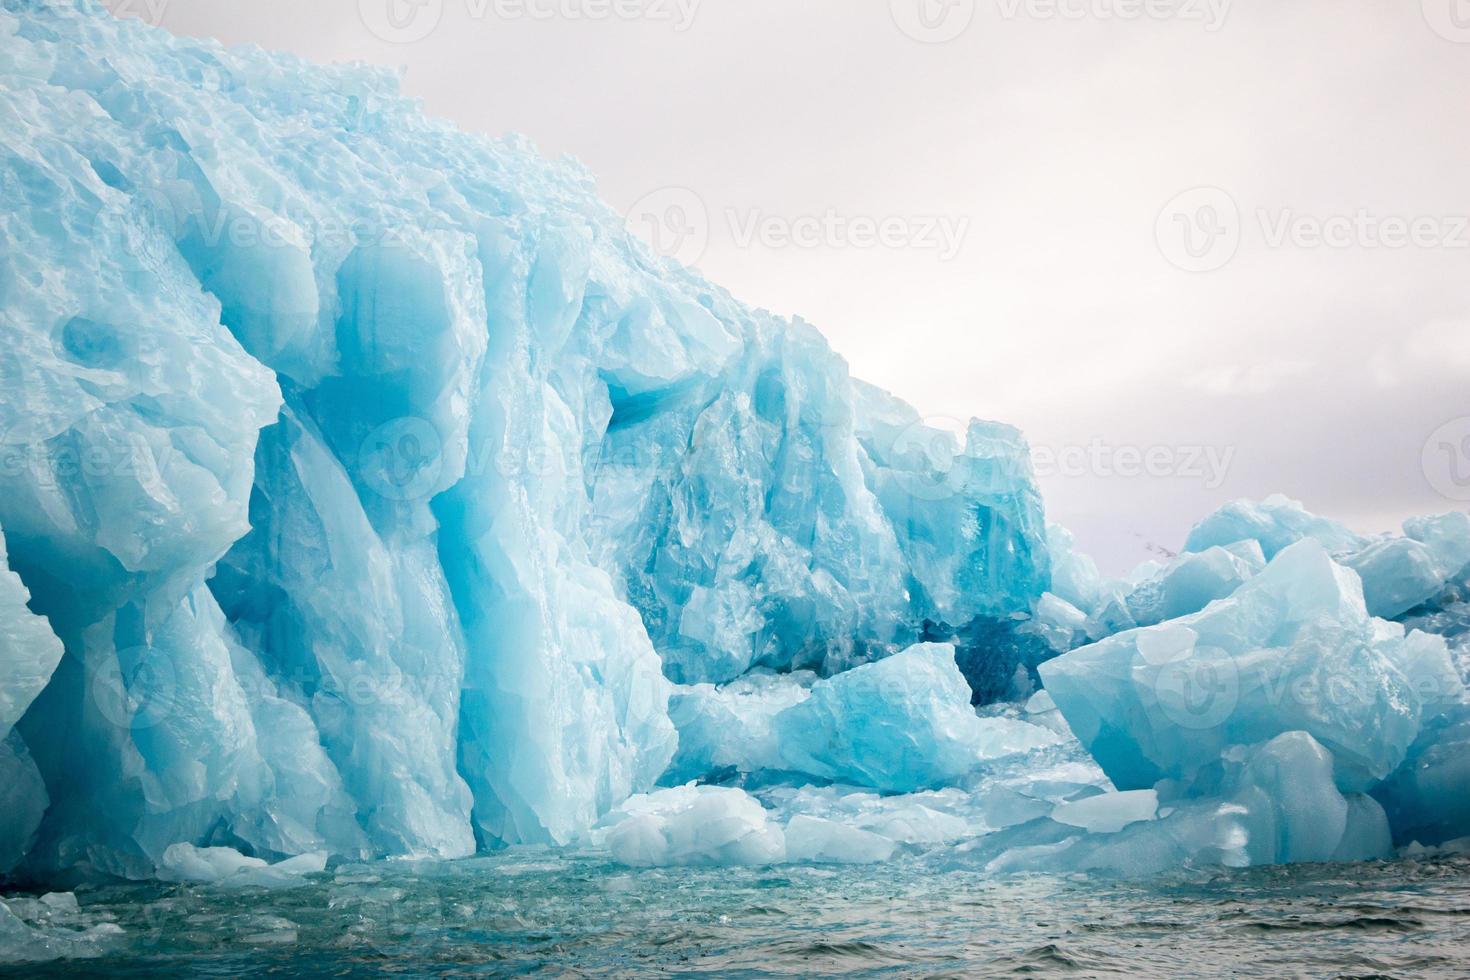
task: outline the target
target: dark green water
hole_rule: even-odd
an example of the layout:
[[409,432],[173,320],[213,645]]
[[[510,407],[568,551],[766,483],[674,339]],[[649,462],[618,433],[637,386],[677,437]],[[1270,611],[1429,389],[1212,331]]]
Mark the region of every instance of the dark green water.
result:
[[1464,857],[1370,865],[1275,868],[1130,882],[1055,877],[996,880],[965,872],[937,872],[906,862],[871,867],[629,871],[592,858],[530,852],[444,864],[389,864],[342,867],[285,891],[233,891],[178,885],[121,886],[77,893],[86,923],[113,921],[123,929],[100,957],[0,967],[0,975],[124,977],[358,975],[691,976],[842,975],[858,977],[1035,975],[1470,977],[1470,860]]

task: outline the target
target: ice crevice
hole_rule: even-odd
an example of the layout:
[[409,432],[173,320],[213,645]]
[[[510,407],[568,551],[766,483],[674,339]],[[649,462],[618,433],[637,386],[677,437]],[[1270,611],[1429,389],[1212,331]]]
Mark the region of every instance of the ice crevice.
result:
[[[1368,859],[1470,836],[1470,712],[1465,694],[1470,515],[1411,520],[1402,536],[1363,537],[1284,498],[1231,504],[1199,524],[1178,557],[1111,582],[1046,517],[1022,434],[996,421],[943,432],[899,399],[855,379],[814,326],[754,309],[634,240],[575,162],[547,162],[524,139],[486,140],[425,117],[389,73],[175,38],[85,0],[0,0],[0,334],[0,880],[33,885],[103,876],[229,887],[289,887],[331,862],[406,856],[450,859],[518,844],[586,848],[636,866],[923,860],[941,867],[1141,874],[1183,866]],[[0,934],[44,953],[48,905],[0,905]]]

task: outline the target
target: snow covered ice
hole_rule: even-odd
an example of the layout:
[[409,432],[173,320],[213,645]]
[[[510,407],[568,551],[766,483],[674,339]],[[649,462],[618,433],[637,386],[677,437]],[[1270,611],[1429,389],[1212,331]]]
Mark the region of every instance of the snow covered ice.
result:
[[[335,863],[395,857],[449,859],[518,844],[589,848],[632,866],[931,861],[992,869],[1144,873],[1184,865],[1363,859],[1470,835],[1470,715],[1464,683],[1470,515],[1409,521],[1403,536],[1368,539],[1285,498],[1232,504],[1199,524],[1179,557],[1111,581],[1046,516],[1021,432],[978,419],[958,434],[928,426],[914,408],[856,379],[813,326],[753,309],[638,243],[574,162],[547,162],[523,139],[486,140],[425,117],[389,73],[177,39],[82,1],[5,0],[0,6],[0,558],[0,875],[19,882],[108,876],[216,887],[292,887]],[[60,940],[0,905],[0,940],[14,957],[107,938],[84,924]]]

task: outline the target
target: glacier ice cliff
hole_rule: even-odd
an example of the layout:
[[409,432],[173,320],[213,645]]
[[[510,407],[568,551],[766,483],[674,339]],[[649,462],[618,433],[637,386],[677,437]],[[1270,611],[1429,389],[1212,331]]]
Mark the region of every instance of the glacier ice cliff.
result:
[[[993,871],[1080,870],[1136,875],[1181,866],[1369,859],[1470,836],[1470,515],[1412,520],[1402,536],[1364,537],[1285,498],[1230,504],[1198,525],[1181,555],[1111,581],[1045,515],[1024,439],[1014,427],[975,420],[962,435],[929,426],[914,408],[855,378],[814,327],[757,310],[639,244],[573,161],[547,162],[521,139],[486,140],[425,117],[390,73],[175,38],[82,0],[0,0],[0,723],[0,879],[29,883],[111,876],[236,887],[290,887],[332,862],[391,857],[452,858],[523,843],[594,848],[630,866],[872,862],[908,858]],[[38,941],[24,919],[0,906],[0,932]]]
[[[389,73],[187,41],[108,15],[91,1],[6,0],[0,7],[1,220],[0,515],[12,571],[0,583],[6,812],[0,858],[28,876],[78,870],[140,878],[156,874],[175,844],[228,848],[267,862],[304,854],[457,856],[510,843],[567,843],[632,794],[654,788],[678,744],[667,706],[673,684],[733,682],[754,668],[836,674],[941,631],[992,621],[1003,638],[1050,582],[1041,503],[1018,432],[977,422],[962,441],[927,427],[908,406],[855,381],[815,329],[755,310],[635,242],[574,163],[546,163],[526,143],[469,136],[423,116]],[[976,645],[976,676],[992,667]]]

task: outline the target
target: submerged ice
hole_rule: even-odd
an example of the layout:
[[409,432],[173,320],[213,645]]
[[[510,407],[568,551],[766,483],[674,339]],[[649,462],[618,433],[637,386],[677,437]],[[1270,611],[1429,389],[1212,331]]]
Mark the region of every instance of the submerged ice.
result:
[[[389,74],[183,40],[107,14],[92,0],[0,1],[0,331],[0,876],[20,882],[107,875],[223,888],[291,887],[331,863],[390,857],[454,858],[515,844],[589,847],[631,866],[930,861],[939,866],[1142,874],[1175,866],[1367,859],[1469,836],[1470,515],[1411,520],[1402,536],[1364,537],[1283,497],[1231,504],[1202,521],[1178,556],[1111,581],[1045,515],[1021,433],[977,420],[961,434],[931,427],[907,404],[855,379],[814,327],[755,310],[634,241],[573,162],[548,163],[522,140],[488,141],[424,117]],[[46,953],[43,917],[0,908],[0,944]]]

